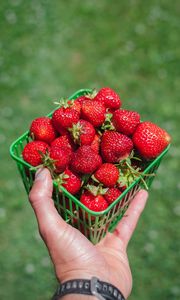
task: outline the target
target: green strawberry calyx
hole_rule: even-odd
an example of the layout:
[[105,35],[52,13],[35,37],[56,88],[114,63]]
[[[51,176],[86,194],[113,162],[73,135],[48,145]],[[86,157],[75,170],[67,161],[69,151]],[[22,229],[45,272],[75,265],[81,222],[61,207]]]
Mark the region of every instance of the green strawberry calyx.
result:
[[104,195],[108,190],[108,188],[103,188],[103,186],[104,185],[100,184],[98,186],[87,184],[88,185],[84,188],[87,190],[93,195],[95,196],[100,195]]
[[58,160],[53,160],[53,159],[49,157],[49,153],[47,150],[45,154],[41,151],[39,149],[38,151],[41,156],[42,160],[42,164],[39,165],[35,167],[32,167],[31,170],[36,171],[41,168],[48,168],[48,169],[50,172],[53,180],[54,179],[56,178],[55,170],[56,168],[55,166],[55,162]]
[[132,166],[132,160],[142,161],[139,157],[135,157],[134,155],[134,151],[132,151],[130,155],[125,159],[122,160],[117,164],[116,165],[118,168],[120,172],[120,175],[118,179],[118,183],[120,187],[126,186],[128,187],[138,178],[140,178],[145,189],[148,190],[148,187],[144,177],[151,176],[155,176],[155,174],[153,173],[149,174],[145,174],[141,169],[140,167],[136,167]]
[[56,177],[55,181],[58,186],[59,190],[61,186],[66,183],[68,178],[69,178],[69,175],[64,173],[64,172],[60,174]]
[[115,128],[112,122],[112,118],[113,114],[111,113],[106,113],[106,117],[104,122],[101,127],[102,132],[103,131],[108,130],[115,130]]
[[70,100],[65,98],[60,98],[59,101],[55,101],[54,103],[56,106],[57,104],[59,108],[62,107],[67,108],[71,106]]
[[83,132],[83,128],[81,124],[79,122],[75,124],[73,124],[71,128],[68,128],[68,130],[71,134],[73,139],[76,144],[80,144],[80,137]]

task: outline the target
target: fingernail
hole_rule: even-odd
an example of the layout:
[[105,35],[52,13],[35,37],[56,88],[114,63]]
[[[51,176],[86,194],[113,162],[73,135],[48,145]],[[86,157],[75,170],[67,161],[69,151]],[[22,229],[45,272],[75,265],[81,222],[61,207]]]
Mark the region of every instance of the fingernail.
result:
[[46,176],[45,169],[43,168],[39,168],[41,169],[38,169],[35,175],[35,180],[44,180]]

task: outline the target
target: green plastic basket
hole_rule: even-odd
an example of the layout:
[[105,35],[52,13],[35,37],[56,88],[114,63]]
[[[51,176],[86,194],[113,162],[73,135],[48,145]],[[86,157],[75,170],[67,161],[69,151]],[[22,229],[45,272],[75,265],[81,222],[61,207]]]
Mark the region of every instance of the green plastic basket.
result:
[[[106,210],[99,212],[94,212],[90,210],[85,206],[75,197],[68,192],[65,188],[61,187],[60,192],[56,183],[54,181],[53,199],[58,212],[65,221],[78,229],[94,244],[98,243],[105,235],[108,231],[112,232],[115,228],[117,224],[124,214],[135,195],[142,187],[142,177],[149,189],[155,176],[146,176],[146,174],[156,174],[158,168],[164,155],[168,152],[169,145],[158,157],[147,166],[142,175],[133,182]],[[31,139],[29,136],[29,131],[26,132],[13,142],[10,148],[10,155],[16,162],[27,193],[29,193],[33,183],[35,175],[35,171],[31,170],[31,166],[22,159],[22,151],[24,147]],[[81,89],[68,98],[71,99],[76,99],[77,97],[93,92],[89,89]],[[47,115],[51,118],[53,111]]]

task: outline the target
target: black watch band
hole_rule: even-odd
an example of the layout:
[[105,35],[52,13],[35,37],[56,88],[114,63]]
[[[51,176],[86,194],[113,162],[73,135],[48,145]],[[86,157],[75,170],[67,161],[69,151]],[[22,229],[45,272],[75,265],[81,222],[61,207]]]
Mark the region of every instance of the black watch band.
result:
[[80,294],[96,296],[97,299],[102,300],[125,300],[125,299],[121,292],[113,285],[106,282],[101,281],[97,278],[92,276],[91,280],[85,279],[76,279],[67,281],[59,285],[59,286],[52,300],[57,300],[64,296],[68,294]]

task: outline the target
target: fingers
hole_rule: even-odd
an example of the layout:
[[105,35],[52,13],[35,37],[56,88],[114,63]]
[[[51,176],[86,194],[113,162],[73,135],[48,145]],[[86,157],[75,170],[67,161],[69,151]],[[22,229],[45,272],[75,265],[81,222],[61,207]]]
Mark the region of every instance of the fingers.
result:
[[116,228],[113,233],[113,235],[117,236],[121,241],[124,247],[126,248],[131,237],[136,227],[138,221],[142,212],[143,212],[148,196],[148,195],[147,191],[143,190],[142,190],[138,192],[135,197],[132,201],[130,205],[125,214],[121,220],[118,224]]
[[62,219],[61,219],[55,207],[54,208],[54,203],[52,199],[50,198],[52,197],[53,185],[50,173],[48,170],[44,168],[37,171],[34,183],[29,195],[29,198],[32,206],[35,212],[39,227],[40,232],[43,238],[48,245],[48,239],[52,239],[50,238],[58,233],[57,232],[60,225],[61,230],[63,231],[63,225],[65,228],[66,224]]

